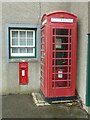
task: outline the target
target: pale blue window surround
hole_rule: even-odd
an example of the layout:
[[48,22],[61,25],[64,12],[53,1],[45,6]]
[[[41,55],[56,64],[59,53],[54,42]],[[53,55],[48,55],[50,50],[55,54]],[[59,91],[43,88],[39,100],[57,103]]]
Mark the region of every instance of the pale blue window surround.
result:
[[8,55],[9,62],[18,62],[23,60],[26,61],[35,61],[39,60],[40,52],[40,25],[36,25],[24,24],[9,24],[5,27],[7,27],[7,36],[6,34],[7,38],[6,37],[8,45],[7,47]]

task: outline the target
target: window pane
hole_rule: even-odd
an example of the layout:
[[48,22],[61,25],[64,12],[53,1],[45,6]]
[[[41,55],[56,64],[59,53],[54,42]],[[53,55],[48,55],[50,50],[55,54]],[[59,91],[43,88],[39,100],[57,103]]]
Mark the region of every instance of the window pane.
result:
[[20,53],[27,53],[26,48],[20,48]]
[[18,45],[18,39],[12,38],[12,45]]
[[33,39],[27,39],[27,45],[33,45]]
[[12,53],[18,53],[18,48],[12,48]]
[[27,37],[33,39],[33,31],[28,31],[27,33]]
[[24,31],[20,31],[20,45],[26,45],[26,32]]
[[12,37],[18,37],[18,31],[12,31]]
[[26,32],[24,31],[20,31],[20,39],[22,37],[26,38]]
[[61,43],[68,43],[68,37],[56,37],[56,44]]
[[70,35],[72,35],[72,30],[70,28]]
[[27,48],[27,53],[33,53],[33,49],[35,48]]
[[56,29],[56,35],[68,35],[68,29]]
[[26,39],[20,38],[20,45],[26,45]]
[[58,37],[56,37],[56,48],[61,48],[63,46],[59,43],[62,43],[62,39]]

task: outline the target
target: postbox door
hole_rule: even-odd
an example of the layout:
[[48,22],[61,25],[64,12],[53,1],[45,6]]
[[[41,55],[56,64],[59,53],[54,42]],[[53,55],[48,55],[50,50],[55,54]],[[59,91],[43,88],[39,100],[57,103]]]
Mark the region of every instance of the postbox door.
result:
[[[75,42],[72,37],[74,37],[73,34],[74,33],[75,35],[75,32],[71,26],[71,28],[69,27],[59,27],[61,28],[57,27],[58,28],[52,27],[51,29],[52,33],[51,31],[52,41],[52,61],[51,59],[52,63],[52,80],[51,87],[52,91],[51,95],[53,92],[54,96],[62,95],[61,96],[71,95],[74,94],[75,90],[75,87],[74,89],[75,84],[74,78],[73,78],[73,82],[72,80],[72,74],[73,76],[73,77],[75,77],[72,71],[73,69],[74,71],[72,63],[73,64],[72,58],[74,59],[73,55],[72,56],[72,52],[75,52],[73,53],[76,56],[75,50],[73,50],[73,45],[71,44],[77,45],[73,43]],[[74,86],[73,87],[72,83],[74,84]]]
[[28,84],[28,63],[26,62],[20,62],[19,65],[19,83],[22,84]]

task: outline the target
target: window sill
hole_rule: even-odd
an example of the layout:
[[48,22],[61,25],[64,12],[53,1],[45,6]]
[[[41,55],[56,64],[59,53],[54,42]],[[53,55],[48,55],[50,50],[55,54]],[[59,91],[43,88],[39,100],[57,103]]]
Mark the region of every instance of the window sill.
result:
[[13,63],[24,62],[37,62],[41,61],[37,58],[11,58],[13,59],[9,59],[9,63]]

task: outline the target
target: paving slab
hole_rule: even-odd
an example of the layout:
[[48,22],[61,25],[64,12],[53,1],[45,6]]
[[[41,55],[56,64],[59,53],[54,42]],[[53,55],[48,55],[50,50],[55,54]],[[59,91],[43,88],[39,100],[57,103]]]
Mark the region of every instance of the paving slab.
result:
[[7,95],[2,97],[2,117],[5,118],[78,118],[89,119],[89,115],[88,114],[80,105],[74,104],[70,105],[72,104],[60,103],[54,104],[42,106],[37,106],[35,103],[31,94],[17,94],[15,95]]

